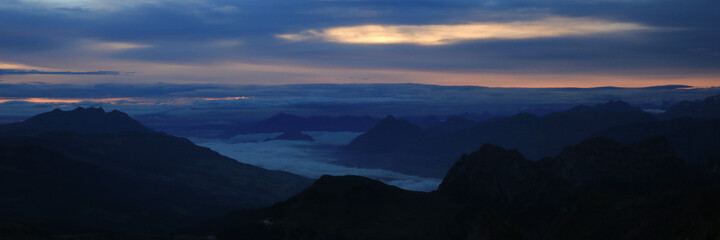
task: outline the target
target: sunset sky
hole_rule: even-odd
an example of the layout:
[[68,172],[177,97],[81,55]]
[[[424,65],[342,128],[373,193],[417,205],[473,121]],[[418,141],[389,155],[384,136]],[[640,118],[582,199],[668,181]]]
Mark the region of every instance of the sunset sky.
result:
[[264,85],[318,83],[416,83],[446,85],[471,85],[497,87],[583,87],[606,86],[632,87],[677,84],[699,87],[720,86],[720,1],[714,0],[456,0],[404,1],[288,0],[278,1],[256,0],[2,0],[0,4],[0,84],[47,83],[78,84],[121,83],[126,84],[147,83],[260,84]]

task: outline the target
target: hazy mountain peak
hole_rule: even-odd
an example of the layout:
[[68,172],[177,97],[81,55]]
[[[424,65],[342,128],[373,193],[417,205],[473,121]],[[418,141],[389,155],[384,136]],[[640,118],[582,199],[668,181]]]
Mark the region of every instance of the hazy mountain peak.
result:
[[374,152],[387,152],[396,150],[401,145],[409,144],[413,143],[425,135],[425,132],[419,127],[403,119],[397,119],[390,115],[380,121],[371,129],[365,133],[355,138],[352,142],[347,145],[347,148],[353,150],[360,150]]

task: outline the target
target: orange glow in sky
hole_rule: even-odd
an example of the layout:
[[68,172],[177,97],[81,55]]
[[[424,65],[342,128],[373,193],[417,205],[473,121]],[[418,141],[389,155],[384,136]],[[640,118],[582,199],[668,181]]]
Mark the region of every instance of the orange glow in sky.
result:
[[0,98],[0,103],[3,103],[16,101],[46,104],[75,104],[85,102],[107,103],[115,105],[190,105],[196,101],[224,101],[243,100],[254,99],[254,97],[241,96],[237,97],[209,98],[181,98],[163,99],[141,98]]

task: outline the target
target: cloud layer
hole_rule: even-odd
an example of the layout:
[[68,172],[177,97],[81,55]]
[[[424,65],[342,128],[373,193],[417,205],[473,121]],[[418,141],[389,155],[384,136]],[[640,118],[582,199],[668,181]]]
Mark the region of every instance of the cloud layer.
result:
[[454,44],[462,41],[504,39],[526,39],[592,35],[644,30],[650,30],[654,28],[635,23],[613,22],[604,20],[580,18],[568,18],[553,17],[533,21],[497,22],[474,23],[454,25],[368,25],[344,27],[335,27],[324,29],[320,31],[308,30],[298,34],[286,34],[276,35],[280,38],[292,41],[314,40],[318,39],[330,42],[352,44],[413,44],[430,46]]
[[71,72],[115,71],[137,73],[129,76],[111,75],[1,75],[2,82],[24,83],[41,81],[59,83],[146,82],[252,84],[325,83],[394,83],[405,82],[439,84],[507,86],[506,82],[536,86],[543,82],[555,82],[552,86],[618,85],[622,86],[653,85],[662,79],[667,84],[696,84],[699,78],[707,85],[717,81],[720,67],[718,26],[720,2],[713,0],[622,1],[618,0],[567,1],[547,0],[476,1],[454,0],[396,1],[316,1],[312,0],[266,1],[193,0],[107,1],[5,0],[0,4],[0,62]]

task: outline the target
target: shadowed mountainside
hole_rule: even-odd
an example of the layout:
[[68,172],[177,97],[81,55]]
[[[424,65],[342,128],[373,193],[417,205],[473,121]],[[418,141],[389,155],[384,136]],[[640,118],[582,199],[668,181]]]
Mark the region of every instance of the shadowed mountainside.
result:
[[[3,188],[13,189],[15,195],[4,195],[3,207],[9,210],[0,212],[0,217],[22,220],[52,231],[84,230],[93,229],[130,230],[146,232],[163,232],[234,209],[265,206],[284,199],[298,192],[310,184],[310,180],[284,172],[267,170],[241,163],[221,155],[207,148],[197,146],[188,140],[134,126],[132,119],[119,112],[104,113],[103,109],[86,109],[78,108],[70,113],[56,110],[33,119],[49,119],[57,123],[53,128],[35,129],[34,120],[4,126],[0,128],[13,130],[0,132],[0,142],[4,156],[0,169],[15,180],[3,181]],[[69,122],[86,114],[105,120],[99,122],[85,121],[82,126],[72,124],[67,126],[59,123]]]
[[438,191],[429,193],[405,191],[373,180],[354,176],[336,177],[324,176],[303,192],[286,201],[265,209],[238,211],[212,220],[187,231],[215,235],[220,239],[254,238],[259,239],[716,239],[720,233],[720,209],[716,204],[720,199],[720,175],[711,169],[686,166],[674,156],[668,142],[661,136],[626,146],[610,139],[598,138],[567,147],[556,157],[533,162],[524,158],[518,151],[487,145],[469,155],[463,155],[447,174]]

